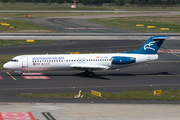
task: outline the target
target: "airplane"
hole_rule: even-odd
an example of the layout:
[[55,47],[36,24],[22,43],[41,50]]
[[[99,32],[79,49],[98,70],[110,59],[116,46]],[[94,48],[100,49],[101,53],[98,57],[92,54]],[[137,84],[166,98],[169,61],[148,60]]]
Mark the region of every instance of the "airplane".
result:
[[13,58],[12,59],[12,60],[8,62],[3,65],[4,68],[10,70],[14,70],[15,72],[19,72],[22,76],[22,71],[45,71],[66,70],[72,70],[70,69],[84,70],[86,75],[91,77],[95,74],[91,71],[98,70],[109,70],[118,69],[131,66],[140,63],[158,59],[158,55],[157,52],[160,47],[165,39],[170,37],[157,35],[155,36],[151,36],[139,50],[129,51],[131,52],[119,53],[114,53],[94,54],[55,54],[35,55],[20,55]]

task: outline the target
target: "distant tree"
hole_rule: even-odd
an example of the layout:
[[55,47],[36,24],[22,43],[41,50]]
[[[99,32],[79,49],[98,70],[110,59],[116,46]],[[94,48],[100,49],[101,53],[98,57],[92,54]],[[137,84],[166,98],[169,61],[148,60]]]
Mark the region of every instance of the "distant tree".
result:
[[7,0],[1,0],[3,3],[7,3],[9,1]]
[[155,5],[159,4],[163,4],[162,0],[151,0],[151,4],[155,4]]
[[168,5],[176,5],[176,1],[174,0],[167,0],[166,3]]
[[149,0],[138,0],[138,4],[149,4]]
[[[84,5],[102,5],[102,0],[82,0],[81,4],[82,3]],[[81,0],[79,0],[79,1],[80,1]]]
[[47,0],[47,3],[50,4],[51,2],[51,0]]
[[125,4],[124,0],[115,0],[116,5],[125,5]]
[[47,3],[47,0],[40,0],[41,3]]
[[131,4],[136,4],[136,0],[132,0],[128,3]]
[[52,0],[49,2],[54,3],[58,2],[56,1],[58,0]]
[[10,0],[11,4],[15,4],[16,0],[11,0],[11,2]]
[[176,0],[176,3],[180,3],[180,0]]
[[71,0],[66,0],[66,2],[71,3]]
[[56,2],[59,4],[61,4],[65,2],[65,0],[57,0]]
[[33,1],[31,0],[25,0],[25,2],[29,3]]
[[35,3],[39,3],[41,1],[37,0],[33,0],[30,2]]
[[124,0],[120,0],[120,5],[125,5],[125,1]]
[[82,4],[90,4],[92,2],[89,0],[82,0]]
[[128,3],[131,4],[149,4],[150,2],[150,0],[132,0]]
[[115,1],[113,0],[101,0],[103,4],[104,3],[111,3]]
[[93,4],[100,5],[102,5],[102,1],[100,0],[95,0]]

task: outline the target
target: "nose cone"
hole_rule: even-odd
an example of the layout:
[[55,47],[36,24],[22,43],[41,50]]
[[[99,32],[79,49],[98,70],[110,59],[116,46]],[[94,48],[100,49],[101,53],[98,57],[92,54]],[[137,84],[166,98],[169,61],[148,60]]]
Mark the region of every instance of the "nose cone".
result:
[[2,68],[9,69],[9,67],[10,67],[8,63],[6,63],[2,66],[4,67]]

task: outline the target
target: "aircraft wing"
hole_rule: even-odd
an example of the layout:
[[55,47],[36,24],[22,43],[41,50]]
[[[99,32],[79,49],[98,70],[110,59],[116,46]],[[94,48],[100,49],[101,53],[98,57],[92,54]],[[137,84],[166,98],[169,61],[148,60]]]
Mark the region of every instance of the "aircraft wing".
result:
[[90,69],[94,70],[101,69],[110,69],[108,68],[110,67],[106,66],[92,65],[76,64],[75,65],[71,65],[72,68],[79,69]]

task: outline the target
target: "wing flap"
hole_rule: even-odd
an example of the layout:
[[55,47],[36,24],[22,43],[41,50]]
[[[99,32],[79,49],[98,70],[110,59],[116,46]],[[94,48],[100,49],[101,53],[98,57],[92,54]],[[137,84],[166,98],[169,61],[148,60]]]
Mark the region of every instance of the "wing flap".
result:
[[72,68],[83,69],[109,69],[109,67],[108,66],[104,66],[94,65],[87,65],[81,64],[77,64],[75,65],[71,65]]

